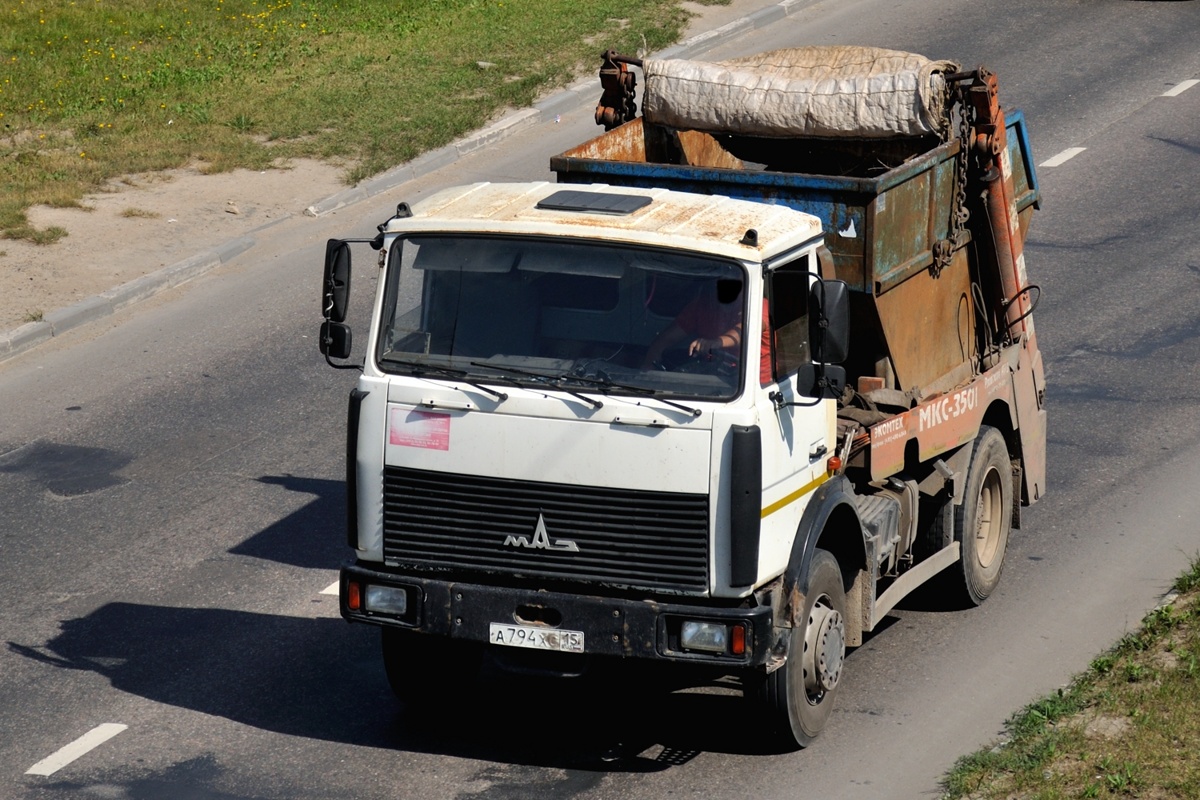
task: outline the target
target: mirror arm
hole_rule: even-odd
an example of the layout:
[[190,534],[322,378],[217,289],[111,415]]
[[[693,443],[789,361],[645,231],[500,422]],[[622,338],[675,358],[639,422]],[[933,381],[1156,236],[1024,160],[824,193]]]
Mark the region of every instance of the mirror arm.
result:
[[816,362],[800,366],[796,373],[798,388],[806,397],[815,397],[810,401],[786,401],[781,391],[773,391],[768,396],[777,410],[788,406],[805,407],[817,406],[824,399],[838,399],[843,394],[846,379],[844,369],[838,365]]
[[774,406],[777,411],[787,407],[812,407],[821,403],[825,398],[819,397],[809,402],[784,401],[783,394],[779,391],[774,391],[768,394],[768,398],[773,402]]
[[327,352],[324,356],[326,361],[329,366],[335,369],[353,369],[361,371],[363,370],[363,365],[359,364],[338,364],[333,362]]
[[405,219],[413,216],[410,206],[404,202],[400,202],[397,206],[395,214],[385,222],[377,226],[378,234],[371,239],[347,239],[343,241],[360,241],[369,243],[372,249],[378,251],[382,250],[384,242],[384,232],[391,221],[398,219]]

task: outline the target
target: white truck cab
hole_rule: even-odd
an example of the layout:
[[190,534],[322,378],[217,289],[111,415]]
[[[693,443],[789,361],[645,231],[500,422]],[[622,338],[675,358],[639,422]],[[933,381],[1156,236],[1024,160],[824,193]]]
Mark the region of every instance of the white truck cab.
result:
[[[643,361],[650,344],[687,308],[700,309],[720,284],[734,287],[723,311],[744,331],[763,331],[764,265],[797,274],[805,311],[822,236],[817,220],[782,206],[765,215],[759,203],[652,190],[570,189],[543,184],[479,184],[445,191],[388,222],[382,231],[386,258],[361,381],[357,455],[358,528],[355,545],[360,561],[590,583],[703,597],[739,598],[785,568],[803,503],[801,491],[825,475],[835,444],[833,402],[814,400],[812,407],[777,409],[775,396],[796,397],[795,376],[761,383],[762,334],[743,335],[735,346],[687,353],[688,340],[654,364]],[[779,469],[764,480],[765,530],[754,562],[732,572],[730,532],[731,429],[758,425],[766,463]],[[424,504],[388,503],[418,493]],[[585,486],[595,500],[576,496]]]

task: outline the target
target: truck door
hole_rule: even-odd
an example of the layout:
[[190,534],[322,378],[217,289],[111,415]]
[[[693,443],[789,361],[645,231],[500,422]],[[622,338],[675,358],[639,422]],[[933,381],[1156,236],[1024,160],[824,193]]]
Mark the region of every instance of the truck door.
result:
[[760,554],[760,568],[764,577],[776,574],[786,567],[800,518],[811,494],[827,478],[826,461],[835,449],[835,401],[803,395],[795,375],[800,366],[811,363],[809,332],[809,288],[814,279],[815,253],[810,248],[798,257],[771,266],[766,276],[766,290],[762,308],[762,360],[756,404],[760,423],[763,463],[763,503]]

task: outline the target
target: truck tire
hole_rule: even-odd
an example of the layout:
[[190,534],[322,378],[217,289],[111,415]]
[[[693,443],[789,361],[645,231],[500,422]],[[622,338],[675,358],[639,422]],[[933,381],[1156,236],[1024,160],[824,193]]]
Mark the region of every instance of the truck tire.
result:
[[982,604],[997,586],[1000,578],[1012,521],[1012,468],[1005,439],[997,429],[982,425],[976,441],[967,476],[963,503],[954,509],[954,540],[960,543],[960,558],[954,570],[951,584],[959,599],[975,606]]
[[482,647],[472,642],[466,642],[430,635],[417,634],[407,630],[385,627],[381,629],[383,659],[388,682],[395,696],[408,707],[419,710],[444,709],[457,705],[463,698],[464,692],[477,678],[482,660]]
[[845,658],[845,627],[846,601],[842,572],[836,559],[830,552],[819,549],[814,552],[809,572],[809,590],[805,597],[803,624],[792,627],[789,638],[787,663],[770,674],[758,676],[753,691],[763,704],[776,739],[788,750],[807,747],[825,727],[830,717]]

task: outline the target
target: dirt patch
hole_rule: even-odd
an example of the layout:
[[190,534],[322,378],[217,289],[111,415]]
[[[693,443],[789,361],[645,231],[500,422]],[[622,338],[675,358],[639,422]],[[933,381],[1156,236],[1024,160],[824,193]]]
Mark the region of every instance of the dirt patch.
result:
[[28,217],[37,228],[59,226],[70,234],[52,245],[36,245],[21,241],[0,240],[0,331],[11,330],[46,313],[60,309],[210,249],[276,221],[298,215],[315,202],[344,189],[342,168],[316,161],[296,161],[263,172],[243,170],[211,175],[188,169],[127,177],[84,199],[82,209],[32,208]]
[[1129,733],[1132,728],[1132,722],[1127,718],[1101,714],[1097,712],[1086,714],[1082,720],[1084,735],[1091,739],[1101,739],[1111,741],[1119,740]]

